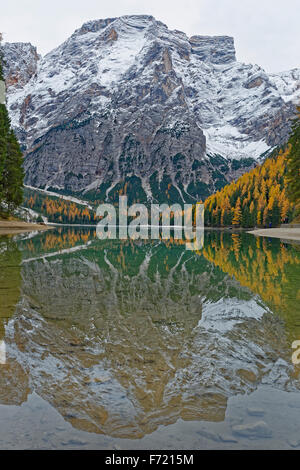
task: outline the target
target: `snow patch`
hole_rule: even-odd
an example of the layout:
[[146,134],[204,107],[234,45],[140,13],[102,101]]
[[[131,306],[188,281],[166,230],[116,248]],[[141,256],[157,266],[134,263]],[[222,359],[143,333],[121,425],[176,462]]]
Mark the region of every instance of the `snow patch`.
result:
[[249,136],[239,132],[238,129],[229,125],[226,125],[221,127],[213,127],[203,130],[207,144],[207,155],[220,155],[227,159],[236,159],[238,160],[245,157],[257,159],[265,152],[271,148],[263,140],[257,141],[249,141]]

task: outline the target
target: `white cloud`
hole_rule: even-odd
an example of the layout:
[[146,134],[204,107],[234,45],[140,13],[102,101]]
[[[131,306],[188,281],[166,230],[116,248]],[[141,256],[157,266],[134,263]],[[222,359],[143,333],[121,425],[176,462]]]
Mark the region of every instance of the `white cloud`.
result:
[[280,71],[300,66],[299,54],[300,38],[299,17],[300,9],[299,0],[220,0],[105,0],[52,0],[48,3],[44,0],[11,0],[1,6],[1,28],[4,34],[4,40],[11,42],[30,42],[38,47],[39,52],[44,54],[58,45],[86,20],[119,16],[126,14],[151,14],[168,25],[172,29],[179,29],[190,35],[196,34],[205,35],[220,35],[224,34],[234,36],[236,45],[238,59],[244,62],[258,63],[269,71]]

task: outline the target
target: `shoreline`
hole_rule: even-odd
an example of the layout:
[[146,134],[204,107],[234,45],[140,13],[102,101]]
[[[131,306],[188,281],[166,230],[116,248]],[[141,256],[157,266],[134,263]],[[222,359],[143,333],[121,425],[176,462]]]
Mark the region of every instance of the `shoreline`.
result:
[[296,228],[288,227],[277,227],[279,228],[258,229],[246,232],[255,236],[259,236],[271,238],[277,238],[281,239],[285,241],[296,241],[300,242],[300,227],[294,227]]
[[0,220],[0,235],[20,234],[23,233],[35,231],[45,231],[53,228],[53,227],[46,225],[39,224],[26,222],[15,220]]
[[[300,227],[283,227],[251,230],[243,228],[213,227],[204,227],[204,231],[225,231],[234,233],[239,232],[245,232],[257,236],[264,237],[281,239],[284,241],[295,241],[300,243]],[[75,226],[72,224],[49,224],[45,225],[41,224],[26,222],[15,220],[0,220],[0,235],[18,234],[35,231],[45,231],[53,229],[60,226]],[[95,225],[82,225],[76,225],[77,228],[83,226],[86,227],[95,228]]]

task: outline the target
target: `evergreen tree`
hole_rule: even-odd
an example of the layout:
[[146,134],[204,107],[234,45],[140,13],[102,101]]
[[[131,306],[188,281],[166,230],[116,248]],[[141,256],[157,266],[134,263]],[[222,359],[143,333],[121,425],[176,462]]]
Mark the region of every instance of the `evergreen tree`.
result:
[[21,152],[20,147],[12,130],[10,130],[8,137],[7,146],[8,150],[5,164],[5,168],[3,174],[4,198],[5,201],[8,206],[8,211],[10,212],[22,203],[23,197],[23,184],[24,174],[22,166],[23,157]]
[[[0,207],[3,213],[3,207],[5,207],[5,212],[9,213],[16,207],[21,204],[23,197],[23,180],[24,176],[22,166],[22,153],[13,131],[10,126],[10,121],[5,104],[0,104]],[[3,68],[3,60],[0,47],[0,81],[4,83]],[[0,42],[1,40],[1,33],[0,35]]]
[[276,227],[276,226],[280,225],[280,209],[278,204],[276,200],[273,205],[272,211],[272,215],[271,220],[272,226]]
[[[8,114],[5,105],[0,103],[0,203],[2,202],[4,189],[3,186],[3,173],[5,165],[7,153],[7,138],[9,131],[10,124]],[[4,81],[2,65],[2,54],[0,48],[0,82]],[[1,33],[0,35],[0,42],[1,40]]]
[[241,223],[242,227],[246,228],[251,226],[250,219],[250,211],[248,207],[249,206],[246,206],[243,211],[242,214]]
[[292,135],[289,140],[290,148],[289,154],[287,156],[287,173],[288,193],[290,201],[294,202],[299,210],[300,200],[300,108],[298,108],[299,116],[298,114],[298,119],[294,122]]

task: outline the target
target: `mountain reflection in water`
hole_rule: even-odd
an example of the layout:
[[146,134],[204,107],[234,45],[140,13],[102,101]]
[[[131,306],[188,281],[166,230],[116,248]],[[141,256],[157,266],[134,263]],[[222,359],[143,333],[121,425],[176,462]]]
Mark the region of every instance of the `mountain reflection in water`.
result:
[[34,392],[48,402],[75,428],[116,437],[136,439],[151,433],[160,426],[174,423],[180,418],[186,421],[224,421],[228,398],[239,394],[249,394],[262,385],[275,385],[282,390],[295,391],[299,390],[299,369],[291,363],[291,342],[300,338],[299,282],[300,276],[300,251],[296,247],[275,241],[259,240],[249,235],[212,232],[206,234],[204,248],[199,252],[186,251],[184,245],[173,242],[98,241],[94,232],[80,229],[47,232],[28,239],[11,240],[3,237],[0,241],[1,288],[0,293],[1,309],[0,330],[7,349],[7,363],[1,366],[0,400],[1,404],[20,404],[27,400],[28,394]]

